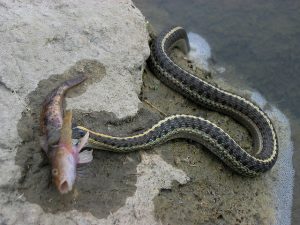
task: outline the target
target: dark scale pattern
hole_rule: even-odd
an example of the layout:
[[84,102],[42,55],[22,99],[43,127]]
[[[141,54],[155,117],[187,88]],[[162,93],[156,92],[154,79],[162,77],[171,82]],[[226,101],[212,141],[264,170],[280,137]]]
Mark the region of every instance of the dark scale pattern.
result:
[[[199,136],[199,141],[208,148],[235,171],[244,175],[252,176],[268,170],[274,165],[277,157],[277,150],[275,156],[272,160],[265,162],[261,162],[256,159],[268,159],[271,155],[274,149],[274,141],[272,135],[272,131],[265,117],[248,103],[231,94],[222,92],[176,66],[170,59],[168,55],[171,46],[176,42],[180,40],[185,40],[188,48],[190,48],[185,30],[181,28],[169,35],[170,29],[164,32],[153,41],[151,47],[151,55],[147,61],[149,67],[156,76],[164,83],[198,104],[203,105],[209,108],[233,117],[239,117],[233,119],[244,119],[240,116],[240,112],[247,117],[254,123],[261,132],[263,148],[262,152],[255,158],[251,156],[237,144],[227,135],[215,125],[200,118],[191,117],[182,115],[173,117],[171,119],[167,119],[154,129],[141,136],[123,138],[119,139],[109,138],[91,134],[91,138],[97,141],[111,146],[110,150],[115,151],[122,151],[117,148],[123,148],[123,151],[128,151],[143,147],[151,146],[151,144],[165,140],[167,136],[172,140],[171,134],[176,135],[172,138],[184,137],[182,138],[192,138],[193,135],[186,137],[182,129]],[[162,42],[167,34],[168,36],[164,46],[162,46]],[[177,85],[174,79],[181,83]],[[204,136],[199,135],[204,132]]]
[[[272,134],[273,133],[264,115],[261,115],[262,110],[258,111],[246,102],[233,95],[221,92],[216,88],[211,87],[204,82],[192,76],[187,72],[178,67],[172,62],[167,54],[171,51],[170,47],[179,40],[185,40],[188,47],[189,45],[186,33],[183,28],[177,30],[170,34],[171,28],[159,35],[151,47],[151,56],[148,60],[148,64],[150,68],[164,83],[185,96],[190,99],[201,105],[205,105],[206,107],[231,116],[238,121],[244,118],[238,112],[249,118],[257,127],[260,131],[262,136],[263,151],[256,157],[262,159],[268,159],[271,155],[274,149],[274,142]],[[261,163],[251,157],[232,140],[216,127],[206,122],[200,124],[199,120],[195,121],[189,118],[179,117],[172,120],[173,128],[168,125],[163,125],[168,132],[176,127],[188,127],[201,130],[208,134],[227,150],[227,153],[216,152],[215,153],[226,161],[226,153],[230,154],[245,167],[243,171],[248,169],[257,173],[265,171],[273,166],[277,157],[277,151],[275,157],[269,162]],[[171,77],[173,77],[191,91],[196,93],[208,99],[225,106],[222,107],[209,101],[204,102],[194,94],[192,95],[184,88],[173,82]],[[250,123],[248,129],[255,130]],[[165,45],[162,47],[162,41],[165,40]],[[246,119],[245,124],[249,123]],[[232,164],[232,162],[227,162],[228,164]]]

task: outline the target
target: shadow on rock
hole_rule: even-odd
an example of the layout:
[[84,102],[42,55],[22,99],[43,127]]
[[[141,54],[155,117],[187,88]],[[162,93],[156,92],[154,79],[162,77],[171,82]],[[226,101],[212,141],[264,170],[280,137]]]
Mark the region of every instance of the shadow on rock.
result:
[[[63,81],[82,73],[86,74],[89,78],[86,82],[70,90],[67,96],[77,96],[83,93],[89,84],[95,82],[99,82],[105,75],[105,69],[103,65],[96,61],[84,60],[77,63],[63,74],[51,76],[49,79],[41,81],[35,91],[31,92],[28,96],[28,104],[27,111],[22,112],[22,117],[18,124],[18,132],[23,141],[17,152],[16,159],[16,163],[22,168],[22,176],[19,182],[18,190],[23,193],[27,200],[31,202],[39,205],[47,212],[53,213],[75,209],[81,211],[90,212],[95,216],[99,218],[107,217],[111,211],[112,212],[123,206],[128,196],[132,196],[135,192],[136,174],[136,167],[140,160],[138,153],[122,154],[100,151],[94,151],[94,158],[93,162],[85,166],[79,167],[78,178],[72,192],[65,195],[60,195],[52,183],[52,179],[50,173],[50,165],[46,156],[42,151],[39,144],[39,115],[42,103],[45,97],[49,92]],[[73,110],[74,117],[73,121],[78,121],[83,125],[87,125],[90,129],[100,130],[96,128],[106,127],[107,121],[111,121],[111,127],[117,127],[117,130],[126,132],[126,120],[121,124],[114,123],[118,120],[113,115],[101,112],[87,113]]]

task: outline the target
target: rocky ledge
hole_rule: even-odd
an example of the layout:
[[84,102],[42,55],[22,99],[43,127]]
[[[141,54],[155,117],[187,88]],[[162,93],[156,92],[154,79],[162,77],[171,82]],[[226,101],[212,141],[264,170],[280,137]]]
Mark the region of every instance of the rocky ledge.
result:
[[[215,122],[232,135],[244,148],[251,148],[251,139],[245,130],[229,118],[200,109],[163,85],[146,70],[144,73],[145,61],[149,55],[148,36],[145,19],[141,13],[130,0],[114,1],[107,0],[69,1],[25,1],[21,2],[1,1],[0,6],[0,57],[1,61],[0,74],[1,121],[0,140],[0,224],[184,224],[274,224],[280,215],[289,214],[288,207],[280,205],[276,199],[285,189],[277,190],[278,186],[284,187],[284,168],[291,158],[281,151],[282,162],[276,165],[272,171],[261,177],[253,179],[244,179],[233,173],[217,159],[200,146],[183,141],[172,142],[149,151],[126,154],[121,154],[99,151],[94,151],[94,161],[80,171],[74,190],[66,195],[59,195],[51,183],[50,166],[39,146],[39,113],[41,104],[45,96],[62,81],[83,73],[89,77],[88,81],[68,93],[65,107],[74,110],[74,123],[86,126],[96,130],[116,135],[133,134],[151,126],[165,115],[180,113],[187,113],[202,116]],[[281,121],[275,109],[264,102],[261,106],[266,109],[275,123],[281,140],[289,140],[289,128],[286,121]],[[178,52],[173,55],[175,61],[212,83],[211,77],[191,64]],[[285,149],[289,142],[281,141],[280,148]]]

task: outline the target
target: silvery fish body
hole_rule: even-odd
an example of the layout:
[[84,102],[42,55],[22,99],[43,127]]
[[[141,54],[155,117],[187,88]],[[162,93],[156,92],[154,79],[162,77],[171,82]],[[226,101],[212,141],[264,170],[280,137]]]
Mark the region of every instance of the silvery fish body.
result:
[[92,151],[86,151],[80,152],[87,142],[88,141],[89,133],[88,133],[81,139],[77,145],[72,145],[72,111],[67,111],[63,119],[63,111],[62,106],[65,93],[71,88],[79,84],[87,79],[84,75],[79,77],[65,81],[51,92],[46,98],[43,104],[40,118],[41,140],[41,146],[50,160],[52,167],[52,176],[55,184],[60,193],[64,194],[72,190],[76,175],[76,168],[79,163],[86,163],[92,161]]

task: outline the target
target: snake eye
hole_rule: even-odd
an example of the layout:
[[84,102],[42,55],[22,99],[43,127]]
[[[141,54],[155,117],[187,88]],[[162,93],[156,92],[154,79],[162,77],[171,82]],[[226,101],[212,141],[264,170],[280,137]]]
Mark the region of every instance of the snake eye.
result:
[[57,176],[58,174],[58,169],[54,168],[53,170],[52,168],[52,174],[53,176]]

